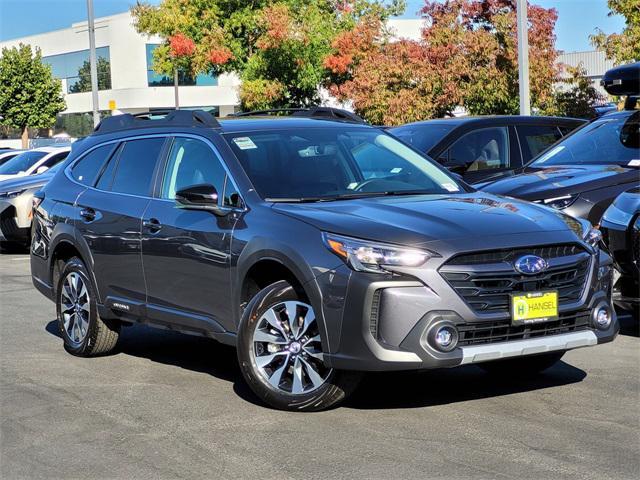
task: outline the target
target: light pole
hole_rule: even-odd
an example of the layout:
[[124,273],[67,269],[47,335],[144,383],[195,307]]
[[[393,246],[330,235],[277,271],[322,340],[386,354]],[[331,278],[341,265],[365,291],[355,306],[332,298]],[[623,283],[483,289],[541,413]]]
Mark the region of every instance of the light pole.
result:
[[94,21],[93,0],[87,0],[88,27],[90,51],[90,69],[92,94],[93,114],[93,118],[94,128],[100,122],[98,88],[97,67],[97,63],[95,41],[95,30]]
[[178,67],[176,66],[174,70],[174,89],[175,109],[178,110],[179,108],[179,76]]
[[531,112],[530,107],[529,68],[528,47],[528,27],[527,4],[527,0],[517,0],[517,27],[518,49],[519,83],[519,91],[520,115],[530,115]]

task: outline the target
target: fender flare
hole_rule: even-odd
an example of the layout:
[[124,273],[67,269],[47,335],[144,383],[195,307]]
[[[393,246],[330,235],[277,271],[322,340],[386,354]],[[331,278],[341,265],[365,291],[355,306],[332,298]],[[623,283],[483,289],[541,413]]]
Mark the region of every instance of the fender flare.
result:
[[62,244],[68,244],[77,250],[81,259],[87,268],[96,289],[97,297],[97,302],[101,303],[100,293],[97,284],[94,271],[94,261],[93,256],[84,238],[82,237],[74,226],[66,223],[59,223],[55,225],[51,238],[51,241],[49,249],[50,253],[48,260],[48,267],[50,283],[55,290],[56,286],[53,284],[54,254],[57,248]]

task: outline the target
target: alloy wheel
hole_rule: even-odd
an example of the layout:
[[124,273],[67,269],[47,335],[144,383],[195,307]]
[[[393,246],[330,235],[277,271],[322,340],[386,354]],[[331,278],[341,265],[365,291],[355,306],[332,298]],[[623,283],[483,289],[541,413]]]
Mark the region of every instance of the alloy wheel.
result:
[[84,280],[77,272],[71,272],[66,277],[63,284],[61,294],[61,305],[60,309],[64,330],[70,342],[75,346],[79,346],[84,340],[87,334],[89,325],[90,305],[90,299],[88,290]]
[[323,385],[331,373],[331,369],[324,365],[319,331],[314,312],[310,305],[296,301],[284,301],[273,306],[263,313],[257,324],[253,334],[253,346],[252,351],[257,368],[260,373],[273,388],[289,394],[305,394],[315,390]]

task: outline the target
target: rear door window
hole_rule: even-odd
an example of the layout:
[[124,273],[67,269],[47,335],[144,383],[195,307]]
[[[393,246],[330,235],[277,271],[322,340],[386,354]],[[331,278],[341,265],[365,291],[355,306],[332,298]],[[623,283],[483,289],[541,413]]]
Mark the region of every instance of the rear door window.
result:
[[523,159],[523,163],[526,163],[561,138],[562,134],[556,126],[550,125],[521,125],[516,127],[522,151]]
[[130,140],[125,142],[121,149],[111,185],[111,191],[121,193],[143,196],[150,196],[152,188],[155,169],[166,138],[146,138],[148,139]]
[[110,156],[116,145],[117,144],[109,144],[97,148],[93,150],[80,159],[73,167],[71,173],[74,179],[80,183],[90,186],[93,186],[104,164]]

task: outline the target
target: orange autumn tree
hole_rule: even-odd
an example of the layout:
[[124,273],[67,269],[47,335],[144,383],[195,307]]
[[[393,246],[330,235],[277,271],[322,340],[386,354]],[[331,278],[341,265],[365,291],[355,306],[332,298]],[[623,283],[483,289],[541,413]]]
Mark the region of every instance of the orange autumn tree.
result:
[[[333,74],[329,87],[330,91],[341,100],[351,102],[358,113],[374,123],[392,125],[450,114],[457,105],[464,106],[471,114],[512,114],[518,112],[518,78],[515,0],[446,0],[442,1],[426,1],[421,13],[426,24],[419,41],[405,40],[393,41],[381,23],[364,18],[350,31],[338,36],[333,44],[334,50],[325,60],[325,65]],[[555,10],[529,5],[529,34],[532,102],[534,107],[546,110],[553,101],[553,83],[557,75],[554,27],[557,16]]]
[[132,10],[137,30],[148,35],[159,35],[166,40],[154,50],[153,67],[156,72],[171,75],[176,68],[189,74],[235,72],[242,80],[239,95],[243,109],[256,109],[294,107],[316,104],[320,99],[320,87],[328,82],[330,72],[324,65],[324,60],[332,51],[332,42],[342,32],[350,30],[366,15],[385,21],[389,16],[401,13],[404,8],[404,0],[162,0],[157,6],[139,2]]

